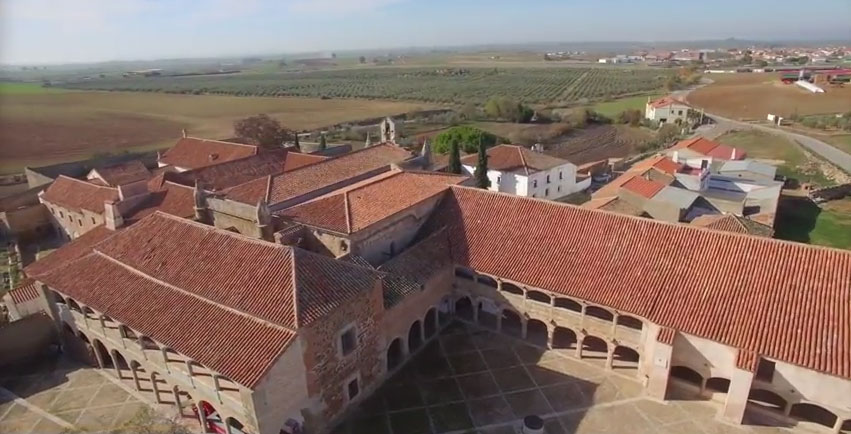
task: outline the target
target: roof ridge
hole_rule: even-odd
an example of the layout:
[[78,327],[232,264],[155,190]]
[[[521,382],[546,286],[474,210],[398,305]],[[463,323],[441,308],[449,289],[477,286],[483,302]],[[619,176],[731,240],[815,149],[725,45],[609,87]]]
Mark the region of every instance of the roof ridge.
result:
[[[106,189],[113,190],[118,193],[118,188],[110,186],[94,184],[85,180],[83,180],[67,176],[61,173],[56,179],[62,178],[77,182],[90,187],[101,189]],[[96,169],[91,169],[94,170]]]
[[105,259],[143,278],[178,292],[209,304],[217,306],[223,309],[246,318],[252,321],[283,331],[287,331],[296,333],[296,330],[265,320],[235,308],[214,301],[193,292],[178,287],[149,275],[133,267],[107,255],[94,248],[91,254],[84,256],[96,255]]
[[267,203],[269,201],[271,193],[272,183],[272,175],[267,175],[266,186],[266,190],[264,194],[263,201],[264,199]]
[[[275,243],[233,232],[213,226],[207,225],[203,223],[181,217],[166,213],[160,210],[156,210],[148,216],[143,218],[140,223],[155,216],[162,217],[177,221],[183,224],[195,226],[204,230],[210,233],[216,233],[260,245],[280,250],[285,250],[289,247]],[[126,230],[132,230],[140,225],[136,224]]]
[[348,196],[351,191],[343,192],[344,208],[345,217],[346,223],[346,227],[347,233],[351,233],[352,229],[350,206]]
[[235,142],[230,142],[222,140],[210,139],[190,136],[180,138],[182,139],[191,139],[198,140],[206,142],[213,142],[223,144],[239,146],[247,147],[251,147],[257,150],[260,148],[258,145],[254,145]]
[[523,167],[524,171],[527,176],[529,175],[529,168],[528,168],[526,160],[521,147],[517,146],[516,148],[518,153],[519,153],[520,158],[522,167]]
[[576,209],[582,212],[593,213],[604,213],[620,219],[632,220],[649,224],[679,227],[685,228],[685,230],[712,231],[720,236],[735,237],[743,237],[761,242],[789,245],[797,248],[821,251],[828,251],[845,255],[851,255],[851,251],[843,249],[826,246],[807,244],[791,241],[773,238],[760,237],[754,235],[715,230],[703,227],[695,226],[678,222],[670,222],[629,215],[607,210],[583,208],[576,205],[543,199],[515,195],[508,193],[489,190],[485,190],[474,187],[455,184],[449,186],[450,191],[456,189],[482,194],[498,195],[522,201],[526,201],[545,202],[552,206],[556,206]]
[[297,283],[297,278],[298,268],[296,265],[296,253],[295,249],[290,249],[290,266],[292,271],[291,274],[293,309],[294,322],[296,327],[300,327],[301,325],[300,313],[298,295],[299,287]]

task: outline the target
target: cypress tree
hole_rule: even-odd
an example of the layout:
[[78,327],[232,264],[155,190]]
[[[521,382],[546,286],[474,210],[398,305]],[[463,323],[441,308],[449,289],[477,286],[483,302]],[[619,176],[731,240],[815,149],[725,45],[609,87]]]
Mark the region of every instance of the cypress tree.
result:
[[322,134],[321,134],[319,143],[318,148],[321,151],[325,151],[327,148],[327,143],[326,138],[324,133]]
[[294,133],[294,147],[298,150],[300,150],[299,136],[297,131],[295,132]]
[[475,169],[474,176],[476,182],[476,186],[483,189],[488,189],[490,186],[490,181],[487,175],[488,170],[487,161],[488,157],[486,151],[486,147],[483,141],[480,139],[478,147],[478,161]]
[[459,145],[457,140],[452,140],[450,143],[450,153],[448,169],[450,173],[458,174],[462,174],[462,168],[460,158],[460,152]]

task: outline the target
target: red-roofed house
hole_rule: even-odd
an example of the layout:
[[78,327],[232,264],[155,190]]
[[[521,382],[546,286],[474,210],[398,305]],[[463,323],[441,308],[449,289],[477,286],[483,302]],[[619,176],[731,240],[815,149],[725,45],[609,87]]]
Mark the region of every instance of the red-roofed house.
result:
[[684,123],[688,121],[688,113],[691,108],[688,104],[671,96],[667,96],[653,101],[648,100],[645,110],[645,118],[650,120],[659,122],[660,124],[681,122]]
[[742,150],[732,147],[701,137],[696,137],[691,139],[681,140],[667,150],[667,154],[676,162],[684,163],[693,160],[697,160],[708,157],[710,161],[713,159],[724,161],[733,160],[744,160],[748,155]]
[[178,171],[185,171],[214,165],[255,155],[260,152],[260,148],[253,145],[190,137],[182,137],[173,147],[169,149],[158,158],[159,167],[173,166]]

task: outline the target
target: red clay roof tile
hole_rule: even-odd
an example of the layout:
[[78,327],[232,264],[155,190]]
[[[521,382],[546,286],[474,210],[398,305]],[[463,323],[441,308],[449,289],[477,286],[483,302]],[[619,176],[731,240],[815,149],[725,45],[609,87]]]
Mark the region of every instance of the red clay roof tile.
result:
[[174,166],[189,170],[204,167],[251,156],[257,154],[259,150],[258,146],[189,137],[181,138],[181,139],[161,156],[160,163]]
[[101,214],[104,212],[104,204],[106,200],[114,201],[119,199],[118,189],[111,187],[99,186],[88,182],[60,175],[43,193],[42,198],[49,203],[68,209],[77,211],[86,210],[94,213]]
[[[520,170],[526,175],[540,171],[547,170],[569,163],[569,161],[557,158],[516,145],[500,145],[489,148],[487,151],[489,170],[507,171]],[[469,166],[476,166],[478,159],[478,154],[470,154],[461,159],[462,164]]]
[[96,174],[108,185],[114,187],[148,179],[151,177],[151,173],[140,160],[132,160],[127,162],[115,165],[93,169],[91,174]]
[[95,245],[117,233],[99,225],[67,243],[35,262],[25,267],[24,270],[28,276],[36,278],[40,275],[74,261],[90,253]]
[[635,176],[625,183],[624,183],[622,187],[627,190],[637,194],[645,198],[649,199],[653,197],[666,186],[664,184],[646,179],[640,176]]
[[28,278],[22,281],[17,287],[9,291],[8,293],[14,303],[18,304],[34,300],[39,297],[39,292],[35,285],[36,283],[34,279]]

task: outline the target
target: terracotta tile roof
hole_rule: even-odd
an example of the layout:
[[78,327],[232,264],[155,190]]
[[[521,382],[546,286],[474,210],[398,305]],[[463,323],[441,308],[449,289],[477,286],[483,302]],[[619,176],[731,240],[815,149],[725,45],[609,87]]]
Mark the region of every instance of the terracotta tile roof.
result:
[[739,349],[735,362],[735,367],[751,372],[756,372],[759,360],[759,356],[753,351],[743,349]]
[[715,158],[727,160],[743,160],[747,155],[744,151],[701,137],[697,137],[692,139],[682,140],[678,142],[670,148],[671,150],[688,149],[706,156],[710,156]]
[[40,275],[83,257],[92,251],[93,246],[117,233],[99,225],[67,243],[35,262],[29,265],[24,268],[25,273],[30,277],[36,278]]
[[615,200],[617,200],[617,196],[607,196],[609,197],[592,198],[591,200],[580,205],[582,208],[591,209],[598,209],[606,205]]
[[328,160],[330,157],[320,155],[292,152],[287,155],[283,170],[287,172],[303,167],[323,161]]
[[670,96],[666,96],[659,99],[650,102],[649,104],[651,107],[658,108],[669,106],[675,104],[686,106],[690,106],[688,104],[680,100],[674,98]]
[[181,139],[161,156],[160,163],[188,169],[195,169],[247,157],[258,154],[259,150],[257,146],[205,139],[187,137]]
[[771,237],[773,234],[773,230],[770,226],[757,222],[751,220],[747,218],[728,214],[724,215],[719,214],[715,215],[705,215],[697,217],[690,222],[691,225],[716,230],[759,236]]
[[49,203],[68,209],[78,211],[85,210],[100,214],[104,213],[104,204],[106,200],[115,201],[119,199],[118,189],[111,187],[98,186],[88,182],[60,175],[43,193],[42,198]]
[[635,176],[625,183],[624,183],[622,187],[627,190],[637,194],[645,198],[649,199],[653,197],[663,189],[665,188],[665,184],[658,182],[649,180],[639,176]]
[[285,150],[278,151],[266,151],[259,154],[196,169],[174,174],[167,178],[188,186],[194,186],[197,180],[205,190],[218,191],[232,187],[260,178],[281,173],[285,170],[285,161],[292,159],[291,155],[298,155],[300,154],[289,153]]
[[397,304],[410,294],[419,292],[431,277],[435,276],[436,272],[452,266],[451,258],[446,254],[449,250],[449,242],[447,230],[441,229],[422,240],[414,244],[400,254],[379,266],[378,270],[386,274],[383,278],[385,308],[389,308]]
[[127,162],[115,165],[93,169],[89,176],[96,175],[108,185],[114,187],[148,179],[151,177],[151,173],[140,160],[132,160]]
[[[499,145],[487,149],[488,161],[488,169],[502,171],[520,171],[526,175],[540,171],[547,170],[569,163],[569,161],[549,156],[542,153],[533,151],[524,147],[516,145]],[[461,159],[462,164],[469,166],[476,166],[478,159],[478,154],[471,154]]]
[[[131,224],[157,211],[180,217],[189,218],[194,218],[195,214],[195,209],[194,188],[167,181],[164,181],[156,188],[149,190],[149,196],[139,205],[123,216],[126,224]],[[152,183],[148,183],[150,188]]]
[[596,191],[592,195],[595,199],[600,198],[613,197],[617,197],[621,187],[633,178],[640,175],[640,172],[626,172],[621,175]]
[[851,285],[851,252],[679,225],[462,187],[452,187],[426,227],[431,229],[445,225],[449,229],[453,260],[458,264],[535,287],[543,288],[649,319],[659,325],[836,376],[851,378]]
[[148,278],[99,253],[92,253],[77,261],[39,278],[50,287],[112,317],[139,332],[183,354],[247,387],[253,387],[294,339],[295,331],[273,325]]
[[347,187],[324,197],[284,210],[276,214],[302,224],[318,227],[337,232],[350,234],[367,228],[384,219],[444,192],[451,185],[459,183],[469,179],[465,176],[431,172],[417,172],[392,170]]
[[676,335],[676,331],[670,328],[666,327],[660,327],[657,337],[657,341],[666,344],[673,345],[674,340]]
[[392,164],[401,162],[411,158],[412,154],[403,148],[387,144],[379,144],[297,169],[290,172],[268,177],[265,181],[267,185],[263,187],[264,180],[256,180],[234,187],[226,192],[226,198],[253,205],[265,198],[271,206],[319,190],[338,188],[358,177],[368,175],[372,172],[378,172]]
[[632,166],[631,170],[641,170],[653,168],[670,175],[675,174],[684,166],[663,155],[659,155],[657,156],[651,157],[641,161]]
[[9,291],[8,293],[14,303],[18,304],[34,300],[39,297],[39,292],[35,284],[35,280],[28,278],[22,281],[17,287]]

